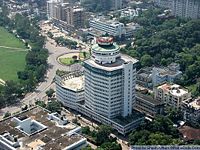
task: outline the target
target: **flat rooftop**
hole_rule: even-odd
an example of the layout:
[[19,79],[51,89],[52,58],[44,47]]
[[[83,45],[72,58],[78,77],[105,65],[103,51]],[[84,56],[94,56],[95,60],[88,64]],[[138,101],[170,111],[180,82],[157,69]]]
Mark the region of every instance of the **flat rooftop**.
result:
[[155,67],[152,69],[156,70],[155,69],[159,72],[159,75],[164,76],[169,75],[173,75],[171,76],[176,75],[181,73],[181,71],[175,71],[171,70],[167,67],[157,68],[159,67]]
[[140,113],[139,111],[133,110],[131,115],[126,117],[125,118],[121,116],[111,119],[112,120],[117,123],[123,126],[126,126],[128,124],[138,120],[139,119],[143,119],[144,118],[144,114]]
[[62,85],[62,87],[73,91],[78,91],[83,90],[84,84],[84,76],[80,76],[78,77],[73,77],[69,79],[63,80]]
[[184,88],[179,85],[175,84],[170,84],[166,83],[162,85],[157,87],[158,89],[162,89],[163,91],[168,92],[175,96],[179,96],[177,97],[182,96],[184,96],[182,95],[188,94],[188,90]]
[[183,103],[184,103],[193,108],[196,110],[200,110],[200,97],[196,98],[198,99],[192,99],[192,98],[184,101]]
[[161,105],[164,103],[155,99],[151,96],[145,95],[138,92],[136,92],[136,98],[139,98],[144,100],[145,101],[154,105]]
[[121,54],[121,57],[116,60],[116,62],[109,64],[100,64],[95,62],[94,58],[91,58],[84,61],[84,63],[85,63],[95,68],[108,71],[114,71],[120,69],[122,69],[124,64],[127,63],[132,62],[134,64],[138,62],[138,60],[131,57],[127,55]]
[[123,25],[125,24],[119,22],[119,21],[108,19],[104,17],[98,17],[100,18],[95,18],[92,20],[90,21],[95,22],[99,22],[110,25],[110,26],[114,26]]
[[[17,118],[21,120],[28,118],[34,119],[35,120],[48,127],[46,129],[38,133],[28,136],[16,128],[16,124],[13,120],[12,118],[7,119],[0,122],[0,135],[1,135],[7,132],[14,136],[15,137],[20,141],[21,145],[21,146],[15,149],[19,150],[23,150],[34,149],[34,150],[39,146],[40,146],[45,150],[51,150],[49,149],[56,150],[61,150],[70,145],[83,139],[83,137],[77,134],[72,134],[71,136],[67,135],[68,132],[76,128],[77,128],[77,126],[71,123],[69,123],[66,125],[61,126],[57,125],[57,123],[48,119],[48,115],[49,113],[41,108],[37,107],[36,107],[32,109],[15,116]],[[0,144],[0,149],[4,149],[1,146]]]

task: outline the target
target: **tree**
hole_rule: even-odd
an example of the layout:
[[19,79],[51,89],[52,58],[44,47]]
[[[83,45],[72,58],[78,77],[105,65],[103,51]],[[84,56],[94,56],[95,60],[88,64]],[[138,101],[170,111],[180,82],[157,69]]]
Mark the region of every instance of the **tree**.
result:
[[56,112],[60,113],[61,111],[61,107],[60,103],[54,100],[51,100],[51,101],[47,103],[46,109],[47,109],[52,112]]
[[132,132],[129,136],[129,141],[130,145],[136,145],[134,144],[141,145],[145,145],[146,141],[148,138],[150,134],[150,131],[145,130],[141,130],[141,131]]
[[94,150],[89,146],[85,147],[80,150]]
[[54,93],[56,92],[51,88],[45,92],[48,97],[48,98],[52,98]]
[[149,135],[148,140],[146,143],[146,144],[151,145],[172,145],[179,144],[180,142],[180,140],[174,139],[169,135],[165,135],[164,133],[153,133]]
[[109,126],[105,125],[101,125],[98,130],[98,131],[96,135],[96,139],[97,145],[100,145],[105,142],[109,141],[109,136],[112,131],[112,128]]
[[47,34],[49,38],[53,38],[53,34],[50,32],[47,33]]
[[141,65],[144,66],[151,66],[152,64],[153,59],[152,58],[150,55],[146,54],[142,56],[140,60],[141,61]]
[[166,113],[170,120],[172,120],[173,123],[179,123],[177,122],[183,119],[183,111],[182,113],[180,109],[176,109],[171,107],[167,107],[166,109]]
[[46,105],[44,101],[36,101],[35,104],[41,107],[46,108]]
[[7,111],[4,115],[4,117],[2,118],[7,118],[11,116],[11,113]]
[[23,91],[22,92],[22,87],[19,83],[12,81],[6,81],[6,83],[2,92],[3,96],[4,95],[6,102],[8,105],[16,103],[18,100],[22,95]]
[[96,149],[99,150],[122,150],[122,149],[121,145],[115,142],[107,142],[103,143],[99,148]]
[[83,52],[83,56],[85,60],[87,56],[87,53],[84,51]]
[[82,125],[79,123],[77,118],[73,119],[72,118],[72,122],[75,124],[80,125],[78,126]]
[[82,133],[88,135],[90,134],[90,130],[89,126],[85,126],[87,127],[82,127]]

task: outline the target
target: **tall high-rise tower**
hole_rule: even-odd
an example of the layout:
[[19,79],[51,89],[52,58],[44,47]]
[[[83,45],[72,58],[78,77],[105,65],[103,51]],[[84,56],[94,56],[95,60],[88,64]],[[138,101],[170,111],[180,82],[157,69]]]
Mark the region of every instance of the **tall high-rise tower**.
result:
[[133,105],[135,101],[135,91],[136,69],[136,64],[138,61],[126,55],[119,54],[120,48],[117,44],[113,43],[113,39],[110,37],[101,37],[97,39],[97,44],[93,45],[91,49],[92,57],[84,62],[85,72],[85,106],[94,112],[99,114],[108,118],[113,118],[117,116],[121,116],[125,117],[132,114]]
[[164,8],[168,8],[172,10],[172,14],[175,16],[190,18],[191,18],[195,19],[200,18],[200,0],[154,0],[156,5],[157,5]]

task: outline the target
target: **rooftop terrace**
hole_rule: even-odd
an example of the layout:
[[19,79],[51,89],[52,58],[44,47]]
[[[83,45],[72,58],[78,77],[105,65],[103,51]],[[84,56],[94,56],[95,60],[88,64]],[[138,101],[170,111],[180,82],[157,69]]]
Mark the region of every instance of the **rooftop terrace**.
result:
[[84,76],[78,76],[80,77],[75,77],[65,80],[62,82],[62,86],[67,89],[75,91],[82,90],[83,89],[84,81]]
[[120,69],[122,69],[124,64],[127,63],[132,62],[134,64],[138,62],[138,60],[131,57],[130,56],[121,54],[121,57],[116,60],[116,62],[108,64],[102,64],[96,63],[94,59],[92,58],[89,59],[84,61],[84,63],[89,64],[89,65],[98,69],[100,69],[108,71],[114,71]]
[[[49,149],[55,150],[59,150],[63,149],[68,146],[81,140],[85,138],[75,133],[73,134],[68,135],[69,132],[73,130],[77,129],[77,126],[73,124],[69,123],[67,125],[59,126],[55,121],[51,121],[48,117],[49,113],[41,108],[37,107],[30,110],[22,113],[16,116],[14,116],[20,120],[25,120],[28,118],[30,118],[46,126],[47,127],[46,129],[31,135],[28,135],[16,128],[17,126],[16,122],[13,121],[13,117],[6,120],[1,121],[0,124],[0,135],[2,135],[6,133],[8,133],[14,137],[15,137],[21,142],[20,147],[16,148],[18,150],[24,150],[35,149],[39,147],[41,147],[45,150],[51,150]],[[3,149],[3,147],[1,143],[0,145],[0,149]]]
[[155,99],[151,96],[149,95],[145,95],[138,92],[136,94],[136,98],[139,98],[144,100],[145,101],[154,105],[161,105],[164,103]]
[[157,89],[161,89],[165,92],[168,92],[175,96],[182,96],[188,93],[188,90],[184,88],[179,85],[175,84],[170,84],[166,83],[157,87],[159,88]]
[[139,119],[143,119],[144,118],[144,114],[141,113],[135,110],[133,110],[131,115],[126,117],[124,117],[120,116],[113,119],[112,120],[121,125],[124,126],[128,124],[138,120]]

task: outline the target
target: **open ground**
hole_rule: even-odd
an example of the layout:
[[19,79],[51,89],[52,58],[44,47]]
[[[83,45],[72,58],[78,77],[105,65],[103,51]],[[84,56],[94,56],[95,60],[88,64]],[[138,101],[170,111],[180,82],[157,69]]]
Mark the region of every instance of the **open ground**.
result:
[[3,79],[4,81],[9,80],[15,80],[15,82],[18,78],[17,77],[17,72],[19,71],[23,71],[25,67],[25,57],[27,53],[27,50],[23,42],[21,41],[12,34],[2,27],[0,27],[0,66],[1,64],[0,71],[0,79]]

